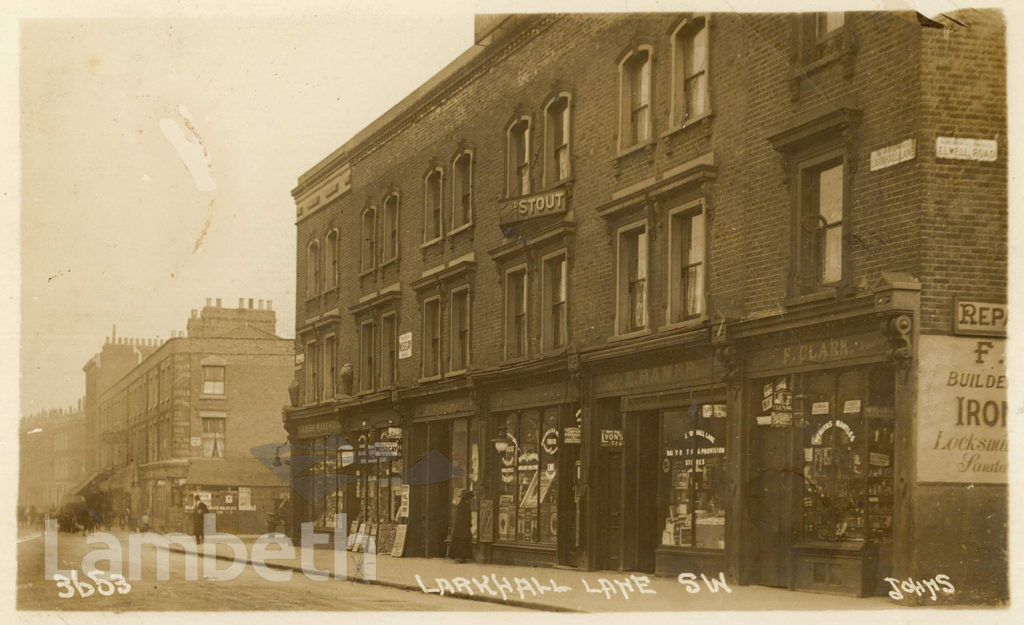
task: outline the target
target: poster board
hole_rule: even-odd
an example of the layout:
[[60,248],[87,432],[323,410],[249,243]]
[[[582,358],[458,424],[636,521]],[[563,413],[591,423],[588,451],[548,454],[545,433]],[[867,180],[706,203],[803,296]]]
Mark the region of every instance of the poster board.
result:
[[395,526],[395,533],[393,541],[393,545],[390,554],[395,557],[402,557],[404,553],[408,524],[399,524]]
[[479,504],[478,531],[478,541],[481,543],[492,543],[494,540],[494,499],[480,499]]
[[394,545],[396,534],[396,524],[392,523],[382,523],[379,528],[378,538],[376,546],[377,548],[377,553],[390,553]]

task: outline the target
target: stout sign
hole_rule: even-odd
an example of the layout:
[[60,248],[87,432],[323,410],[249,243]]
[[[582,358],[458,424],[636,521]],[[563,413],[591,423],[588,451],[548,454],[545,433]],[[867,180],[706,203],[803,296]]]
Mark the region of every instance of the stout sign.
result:
[[499,224],[504,225],[522,221],[542,216],[564,213],[567,211],[567,196],[565,188],[553,190],[514,199],[505,202],[501,208],[499,216]]

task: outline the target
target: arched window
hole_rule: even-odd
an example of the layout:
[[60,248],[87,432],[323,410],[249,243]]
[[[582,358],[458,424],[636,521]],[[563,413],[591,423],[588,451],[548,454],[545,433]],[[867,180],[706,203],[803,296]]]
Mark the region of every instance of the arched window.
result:
[[556,184],[569,178],[570,174],[570,101],[568,95],[562,94],[549,103],[545,111],[545,159],[544,180],[546,186]]
[[360,252],[361,264],[360,262],[361,272],[369,271],[375,267],[375,261],[376,243],[375,239],[376,233],[376,209],[372,206],[366,208],[363,212],[361,220],[361,243]]
[[458,155],[452,165],[452,187],[453,191],[452,216],[452,225],[453,229],[463,226],[472,222],[472,152],[466,151]]
[[424,214],[424,241],[428,242],[440,239],[442,235],[442,173],[440,169],[433,169],[426,177],[424,187],[425,191]]
[[651,101],[651,64],[652,56],[650,48],[646,46],[629,53],[620,63],[620,122],[619,145],[620,150],[649,142],[652,136]]
[[306,265],[307,281],[307,296],[311,297],[319,294],[320,276],[320,252],[318,240],[312,240],[307,247],[307,261]]
[[708,68],[708,31],[706,17],[698,16],[681,21],[672,36],[672,104],[670,124],[674,127],[685,126],[689,121],[702,117],[710,111]]
[[338,283],[338,230],[332,230],[327,236],[326,240],[325,255],[325,291],[336,287]]
[[530,121],[528,117],[523,117],[509,127],[507,135],[508,156],[507,186],[509,198],[530,194],[531,190],[530,183]]
[[396,193],[391,193],[384,201],[383,227],[384,233],[383,260],[386,262],[396,259],[399,254],[399,240],[398,236],[399,218],[399,195]]

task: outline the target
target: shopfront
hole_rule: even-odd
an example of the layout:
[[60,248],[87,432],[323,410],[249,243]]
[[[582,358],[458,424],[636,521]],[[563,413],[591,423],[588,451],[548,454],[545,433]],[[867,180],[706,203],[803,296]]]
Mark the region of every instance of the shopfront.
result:
[[491,560],[498,563],[578,566],[581,547],[581,415],[569,398],[566,381],[519,380],[517,384],[494,388],[488,395],[488,425],[491,435],[487,451],[490,479],[485,499],[479,503],[489,511],[486,516],[490,519],[481,533],[481,540],[492,541]]
[[722,368],[710,355],[713,351],[706,345],[685,351],[692,359],[673,362],[664,351],[630,359],[641,366],[623,370],[621,361],[609,363],[594,372],[592,385],[594,394],[592,453],[594,460],[589,489],[598,496],[590,512],[600,519],[592,559],[595,568],[675,575],[683,571],[702,571],[716,574],[724,568],[729,501],[727,457],[729,422],[725,388],[714,376],[721,377]]
[[311,522],[320,530],[333,528],[335,512],[343,509],[346,478],[342,469],[347,439],[341,435],[341,421],[333,414],[305,418],[289,424],[291,478],[294,497],[292,503],[292,518],[293,539],[298,540],[300,524]]
[[[451,385],[433,390],[428,394],[406,395],[401,398],[409,418],[404,446],[407,450],[404,483],[409,486],[408,526],[404,554],[408,556],[429,557],[446,557],[455,507],[464,489],[478,491],[481,441],[480,421],[476,416],[475,406],[467,385]],[[394,499],[400,504],[401,494]],[[474,533],[476,514],[474,509]]]
[[900,459],[895,452],[899,425],[910,421],[911,414],[897,414],[899,381],[904,378],[903,369],[893,362],[890,339],[880,330],[878,318],[870,317],[815,325],[760,337],[745,343],[746,364],[743,411],[739,424],[745,432],[746,448],[743,490],[743,553],[742,582],[802,590],[862,595],[873,594],[892,569],[895,485],[894,468]]

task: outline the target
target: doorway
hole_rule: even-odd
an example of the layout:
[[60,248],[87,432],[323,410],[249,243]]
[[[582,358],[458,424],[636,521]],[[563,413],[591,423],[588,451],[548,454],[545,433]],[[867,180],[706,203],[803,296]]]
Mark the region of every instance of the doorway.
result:
[[655,571],[655,552],[658,537],[657,518],[657,483],[658,477],[659,423],[657,411],[628,413],[625,420],[624,483],[628,486],[624,489],[623,516],[623,569],[651,573]]
[[802,476],[800,466],[794,461],[792,431],[788,428],[754,426],[751,438],[751,473],[745,489],[748,532],[747,542],[749,549],[753,574],[751,583],[777,587],[788,587],[790,578],[790,553],[797,534],[795,502],[801,493]]

